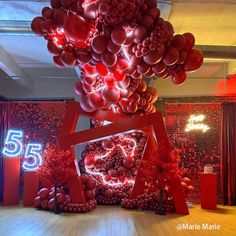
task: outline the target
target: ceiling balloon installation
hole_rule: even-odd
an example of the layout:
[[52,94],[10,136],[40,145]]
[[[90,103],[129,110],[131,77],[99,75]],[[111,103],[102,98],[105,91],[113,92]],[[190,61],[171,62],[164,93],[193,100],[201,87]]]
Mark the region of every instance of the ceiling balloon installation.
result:
[[34,33],[45,38],[48,50],[53,56],[54,63],[59,67],[71,66],[81,68],[81,78],[75,83],[75,91],[81,98],[81,107],[87,112],[92,112],[99,109],[111,110],[117,113],[126,113],[130,114],[137,113],[151,113],[156,111],[154,104],[158,97],[157,91],[153,88],[148,87],[143,78],[149,79],[155,77],[165,79],[170,77],[174,84],[182,84],[186,79],[186,72],[196,71],[203,62],[203,53],[198,49],[194,48],[195,39],[192,33],[175,34],[172,24],[160,17],[160,11],[155,0],[51,0],[51,7],[43,7],[41,16],[34,18],[31,26]]

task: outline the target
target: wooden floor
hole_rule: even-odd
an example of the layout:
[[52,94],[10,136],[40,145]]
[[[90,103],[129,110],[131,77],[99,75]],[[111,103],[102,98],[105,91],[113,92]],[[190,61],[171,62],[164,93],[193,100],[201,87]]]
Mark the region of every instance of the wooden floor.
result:
[[[35,210],[34,208],[10,207],[0,207],[0,236],[36,236],[40,235],[47,236],[55,236],[59,235],[68,236],[150,236],[176,236],[180,235],[201,236],[209,235],[230,236],[236,236],[236,207],[227,207],[219,206],[218,210],[214,211],[209,211],[203,210],[197,205],[190,209],[190,215],[184,216],[171,214],[164,216],[155,215],[152,211],[134,211],[122,209],[121,207],[104,207],[100,206],[90,213],[82,214],[66,214],[58,215],[48,212]],[[220,225],[220,230],[205,230],[207,229],[183,230],[179,229],[183,223],[191,225],[196,224],[202,227],[202,223],[207,224],[216,224]]]

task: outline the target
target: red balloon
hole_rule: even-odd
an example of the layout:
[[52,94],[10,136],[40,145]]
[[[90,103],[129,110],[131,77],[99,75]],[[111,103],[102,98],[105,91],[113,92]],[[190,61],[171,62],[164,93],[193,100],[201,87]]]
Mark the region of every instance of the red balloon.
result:
[[87,156],[86,156],[84,160],[84,164],[89,167],[93,167],[95,164],[95,157],[91,155]]
[[91,54],[82,54],[78,55],[77,59],[80,64],[85,64],[89,63],[92,57]]
[[104,53],[103,53],[101,58],[104,65],[108,67],[111,67],[115,65],[117,61],[117,55],[109,52],[108,51]]
[[178,50],[174,47],[169,47],[171,48],[168,48],[163,58],[163,62],[166,66],[170,66],[175,64],[178,60],[179,56],[179,54]]
[[127,59],[118,58],[117,63],[118,69],[119,69],[123,71],[125,70],[129,67],[129,63]]
[[129,113],[135,113],[138,109],[138,105],[134,103],[132,103],[128,105],[127,110]]
[[185,192],[187,188],[187,184],[183,182],[181,182],[182,187]]
[[188,56],[188,52],[185,50],[181,50],[183,51],[179,52],[179,58],[177,62],[177,64],[184,64],[185,63]]
[[62,204],[65,200],[65,197],[63,193],[57,193],[57,198],[58,204]]
[[77,41],[85,41],[87,40],[89,36],[90,28],[88,24],[83,17],[76,15],[69,15],[71,16],[67,16],[67,17],[64,24],[64,29],[66,33],[72,40]]
[[104,103],[103,99],[100,93],[93,93],[89,95],[88,96],[88,101],[90,106],[98,109],[103,107]]
[[105,82],[106,86],[112,88],[112,87],[116,87],[117,86],[117,82],[116,82],[114,77],[110,75],[105,77]]
[[148,15],[152,17],[153,20],[155,20],[159,18],[160,16],[160,12],[159,8],[155,8],[157,7],[150,9],[149,9],[147,13]]
[[166,67],[161,60],[160,62],[156,64],[153,66],[152,67],[152,71],[156,74],[162,73],[166,68]]
[[172,41],[171,44],[171,45],[179,51],[180,51],[185,48],[185,37],[183,35],[179,34],[178,34],[174,36]]
[[147,85],[145,81],[143,80],[142,79],[138,86],[136,90],[136,92],[141,93],[145,92],[147,88]]
[[145,15],[141,20],[141,24],[148,30],[150,30],[153,26],[153,18],[149,15]]
[[123,159],[123,163],[124,167],[128,168],[126,169],[131,169],[134,165],[135,161],[134,158],[130,157],[126,157]]
[[39,195],[41,199],[45,199],[48,198],[49,192],[50,192],[49,189],[45,188],[42,188],[38,193],[38,197]]
[[83,78],[83,82],[87,84],[89,86],[91,86],[95,84],[96,82],[96,77],[92,76],[91,76],[87,75],[89,76],[84,76]]
[[148,93],[152,95],[152,100],[149,102],[154,103],[158,98],[158,93],[156,89],[152,87],[148,87],[146,91]]
[[191,33],[184,33],[183,35],[185,39],[185,48],[188,50],[192,49],[195,43],[195,38],[193,34]]
[[137,70],[140,74],[144,74],[148,73],[150,69],[150,65],[146,64],[147,63],[143,63],[139,65],[137,65]]
[[96,188],[96,184],[97,185],[95,180],[93,179],[89,179],[86,187],[88,188],[86,189],[93,190]]
[[98,6],[97,6],[96,2],[95,4],[93,3],[91,3],[87,5],[84,9],[84,16],[88,19],[92,20],[96,19]]
[[122,27],[118,27],[114,29],[111,34],[111,38],[114,44],[119,45],[120,45],[124,44],[127,38],[126,33],[126,32]]
[[31,28],[34,33],[38,35],[42,36],[44,33],[41,27],[42,22],[44,22],[44,18],[42,17],[36,17],[36,19],[35,17],[31,23]]
[[119,51],[120,53],[121,47],[121,46],[114,43],[113,42],[112,40],[109,40],[107,46],[107,50],[112,53],[117,54]]
[[190,185],[191,186],[187,186],[187,189],[188,193],[194,193],[195,192],[195,188],[194,187]]
[[96,65],[97,72],[102,76],[106,76],[108,73],[108,71],[106,67],[101,63],[100,63]]
[[186,177],[184,177],[183,179],[182,177],[182,182],[186,183],[188,185],[192,184],[190,183],[192,182],[190,178]]
[[118,82],[120,82],[124,80],[126,75],[125,74],[124,72],[118,70],[113,73],[114,79]]
[[49,52],[53,54],[54,55],[60,55],[61,51],[62,53],[62,48],[59,47],[56,42],[52,41],[48,41],[47,47]]
[[95,108],[90,106],[88,102],[88,98],[86,96],[82,96],[80,101],[80,105],[82,109],[86,112],[94,112],[96,109]]
[[133,39],[134,43],[136,43],[137,44],[144,40],[147,36],[147,34],[148,36],[147,31],[145,27],[140,25],[141,26],[137,26],[134,31],[133,35],[134,37],[134,41]]
[[118,68],[117,64],[117,62],[115,65],[111,67],[107,67],[108,71],[111,73],[112,73],[117,70],[117,66]]
[[150,78],[154,77],[155,75],[155,73],[151,70],[149,70],[145,75],[145,77]]
[[51,210],[53,210],[55,207],[55,202],[54,198],[53,198],[49,200],[48,204],[48,208]]
[[96,67],[93,67],[88,64],[85,64],[83,67],[84,71],[85,69],[86,74],[91,75],[96,75]]
[[34,201],[34,206],[36,207],[40,207],[41,205],[41,198],[39,196],[35,198]]
[[125,173],[125,168],[121,166],[118,168],[118,171],[119,175],[124,175]]
[[68,51],[63,51],[61,54],[61,59],[64,64],[68,66],[73,66],[75,64],[76,60],[75,56],[72,52]]
[[53,60],[56,66],[61,67],[61,68],[66,66],[65,65],[62,61],[61,58],[61,57],[62,56],[53,56]]
[[92,48],[95,52],[100,54],[105,52],[107,47],[107,41],[105,37],[100,35],[98,35],[94,37],[91,44]]
[[73,0],[61,0],[61,5],[65,8],[67,8],[71,5],[72,1]]
[[53,13],[52,17],[53,21],[54,24],[60,27],[64,27],[63,26],[67,18],[65,11],[61,9],[53,9]]
[[52,17],[53,11],[52,9],[48,7],[44,7],[42,10],[42,16],[47,19],[50,19]]
[[113,169],[110,171],[110,174],[113,179],[118,177],[118,171]]
[[87,201],[92,200],[95,198],[95,191],[93,190],[87,190],[85,193]]
[[126,88],[128,88],[130,84],[130,77],[129,76],[125,76],[124,80],[122,81],[122,85]]
[[156,73],[156,76],[160,78],[163,78],[168,75],[168,73],[167,69],[163,69],[165,70],[159,73]]
[[202,65],[203,61],[203,56],[202,51],[196,48],[190,50],[186,61],[184,65],[186,71],[194,71],[196,70]]
[[74,90],[75,91],[77,95],[81,96],[85,95],[85,93],[83,89],[83,86],[81,85],[83,85],[81,81],[79,80],[78,80],[75,85]]
[[157,50],[149,52],[148,54],[143,57],[144,61],[148,64],[150,65],[154,65],[159,62],[162,58],[164,53],[164,46],[162,43],[159,48]]
[[138,65],[142,62],[142,58],[140,56],[139,58],[137,57],[133,54],[131,57],[131,65]]
[[111,198],[113,195],[113,191],[111,189],[107,189],[107,190],[103,192],[103,195],[108,198]]
[[44,200],[42,200],[41,203],[41,207],[44,209],[48,209],[48,200],[46,199]]
[[119,101],[120,97],[120,90],[116,87],[105,87],[102,91],[102,93],[101,93],[104,100],[108,103],[115,103]]
[[181,69],[180,71],[173,75],[172,76],[172,82],[175,84],[182,84],[186,79],[186,74],[184,69]]
[[60,8],[61,6],[61,0],[50,0],[51,6],[54,8]]

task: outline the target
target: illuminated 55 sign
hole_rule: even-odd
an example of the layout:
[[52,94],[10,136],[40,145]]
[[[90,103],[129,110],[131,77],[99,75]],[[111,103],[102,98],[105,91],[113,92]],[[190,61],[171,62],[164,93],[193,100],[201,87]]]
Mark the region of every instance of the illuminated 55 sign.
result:
[[[2,152],[4,156],[9,157],[18,157],[22,154],[24,145],[23,144],[23,131],[17,130],[8,130],[3,150]],[[42,145],[38,143],[27,143],[26,147],[23,165],[23,169],[30,171],[34,171],[37,170],[40,165],[42,165],[42,158],[41,153],[42,149]]]

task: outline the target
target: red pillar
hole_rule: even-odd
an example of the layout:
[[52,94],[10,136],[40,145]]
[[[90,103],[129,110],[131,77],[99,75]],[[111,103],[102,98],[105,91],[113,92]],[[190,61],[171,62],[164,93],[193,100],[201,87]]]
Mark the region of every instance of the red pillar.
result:
[[4,157],[4,179],[3,198],[3,205],[18,205],[19,203],[19,194],[20,174],[20,158],[18,157]]
[[36,174],[36,172],[26,172],[25,170],[24,175],[24,181],[23,198],[23,206],[33,206],[34,204],[34,200],[37,195],[39,188],[39,178]]

